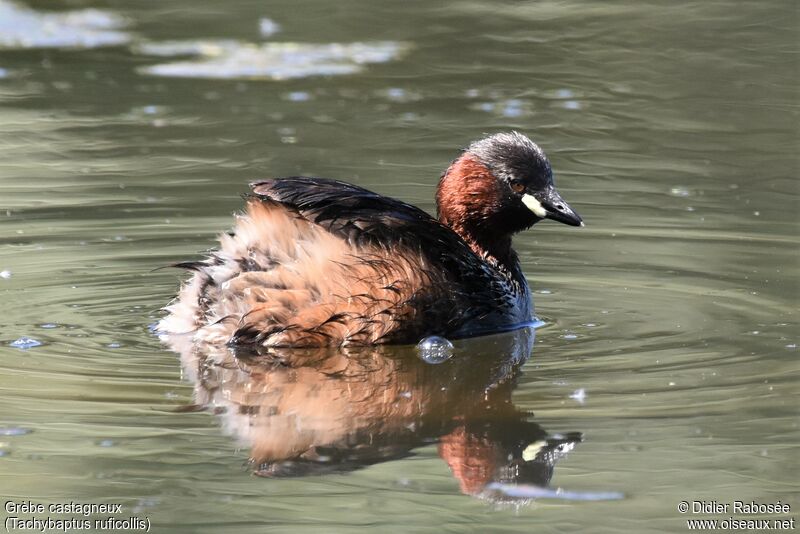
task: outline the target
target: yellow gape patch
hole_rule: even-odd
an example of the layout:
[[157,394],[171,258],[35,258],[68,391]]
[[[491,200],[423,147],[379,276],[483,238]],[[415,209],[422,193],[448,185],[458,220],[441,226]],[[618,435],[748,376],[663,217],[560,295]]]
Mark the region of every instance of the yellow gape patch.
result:
[[522,459],[527,462],[535,459],[538,454],[547,444],[547,442],[543,440],[540,440],[530,444],[523,452],[522,455]]
[[536,198],[529,194],[524,194],[521,199],[524,205],[530,209],[535,215],[541,218],[545,218],[547,214],[547,211]]

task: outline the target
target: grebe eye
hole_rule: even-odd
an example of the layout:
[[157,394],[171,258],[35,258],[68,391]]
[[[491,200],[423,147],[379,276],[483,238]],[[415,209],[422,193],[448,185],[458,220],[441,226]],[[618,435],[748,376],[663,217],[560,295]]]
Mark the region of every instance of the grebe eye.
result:
[[524,193],[525,189],[525,185],[521,182],[517,181],[513,181],[512,183],[511,181],[511,187],[513,191],[519,194],[520,194]]

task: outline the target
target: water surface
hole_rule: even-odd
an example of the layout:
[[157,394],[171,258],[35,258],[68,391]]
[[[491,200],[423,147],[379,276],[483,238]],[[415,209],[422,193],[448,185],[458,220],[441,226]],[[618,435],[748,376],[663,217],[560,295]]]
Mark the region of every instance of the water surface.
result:
[[[130,514],[149,517],[156,532],[373,531],[685,531],[680,500],[787,502],[798,508],[798,192],[797,9],[793,2],[443,2],[262,3],[167,0],[147,6],[112,0],[99,3],[0,3],[0,128],[0,412],[0,492],[5,498],[57,502],[121,502]],[[545,326],[536,331],[534,350],[511,340],[464,342],[443,365],[425,366],[409,348],[383,349],[367,358],[376,365],[353,375],[343,407],[366,406],[357,425],[343,429],[341,417],[320,417],[297,428],[337,430],[315,459],[357,448],[344,467],[276,477],[275,456],[254,454],[249,425],[300,407],[310,393],[275,386],[283,378],[252,367],[231,368],[231,354],[174,353],[149,331],[183,276],[159,266],[199,256],[231,222],[249,180],[281,175],[312,174],[344,179],[432,210],[436,179],[459,149],[484,133],[518,128],[540,143],[552,160],[559,190],[588,223],[582,230],[545,222],[514,240]],[[498,477],[469,475],[463,466],[500,465],[498,451],[540,471],[518,480],[540,488],[539,498],[502,504],[481,490]],[[342,401],[342,385],[309,364],[306,382]],[[283,412],[255,411],[261,400],[236,396],[244,387],[284,398]],[[394,391],[405,410],[378,411],[377,391]],[[11,344],[22,337],[42,343],[26,349]],[[192,362],[207,361],[205,376],[193,373]],[[370,432],[381,447],[360,447]],[[571,498],[547,498],[559,487]]]

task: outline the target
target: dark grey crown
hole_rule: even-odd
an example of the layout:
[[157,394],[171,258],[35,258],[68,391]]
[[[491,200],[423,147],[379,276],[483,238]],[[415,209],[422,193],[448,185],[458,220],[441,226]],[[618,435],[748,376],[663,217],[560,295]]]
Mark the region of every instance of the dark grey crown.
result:
[[536,182],[542,181],[547,182],[552,181],[552,172],[550,163],[542,149],[525,135],[513,131],[506,133],[498,133],[473,142],[466,150],[471,153],[490,169],[496,177],[508,181],[513,179]]

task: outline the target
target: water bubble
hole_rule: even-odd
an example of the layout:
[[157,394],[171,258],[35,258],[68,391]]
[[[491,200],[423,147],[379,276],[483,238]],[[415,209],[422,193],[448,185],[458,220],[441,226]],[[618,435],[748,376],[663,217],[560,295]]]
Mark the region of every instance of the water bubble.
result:
[[424,361],[430,364],[440,364],[450,359],[453,355],[453,345],[448,339],[438,336],[430,336],[421,340],[417,346],[418,356]]
[[10,343],[9,342],[9,346],[16,348],[23,349],[27,349],[40,346],[44,343],[35,339],[29,337],[23,336]]
[[312,97],[310,93],[306,91],[293,91],[284,95],[284,99],[294,102],[303,102],[311,100]]
[[686,187],[680,186],[676,186],[671,188],[670,193],[673,196],[682,197],[686,197],[690,196],[690,192]]
[[581,404],[585,403],[586,397],[586,392],[584,388],[581,388],[576,390],[568,397],[575,400]]
[[262,37],[268,37],[277,33],[280,29],[280,25],[268,18],[261,18],[259,21],[259,32]]
[[401,101],[406,100],[407,92],[403,88],[394,87],[387,89],[386,94],[390,100]]

